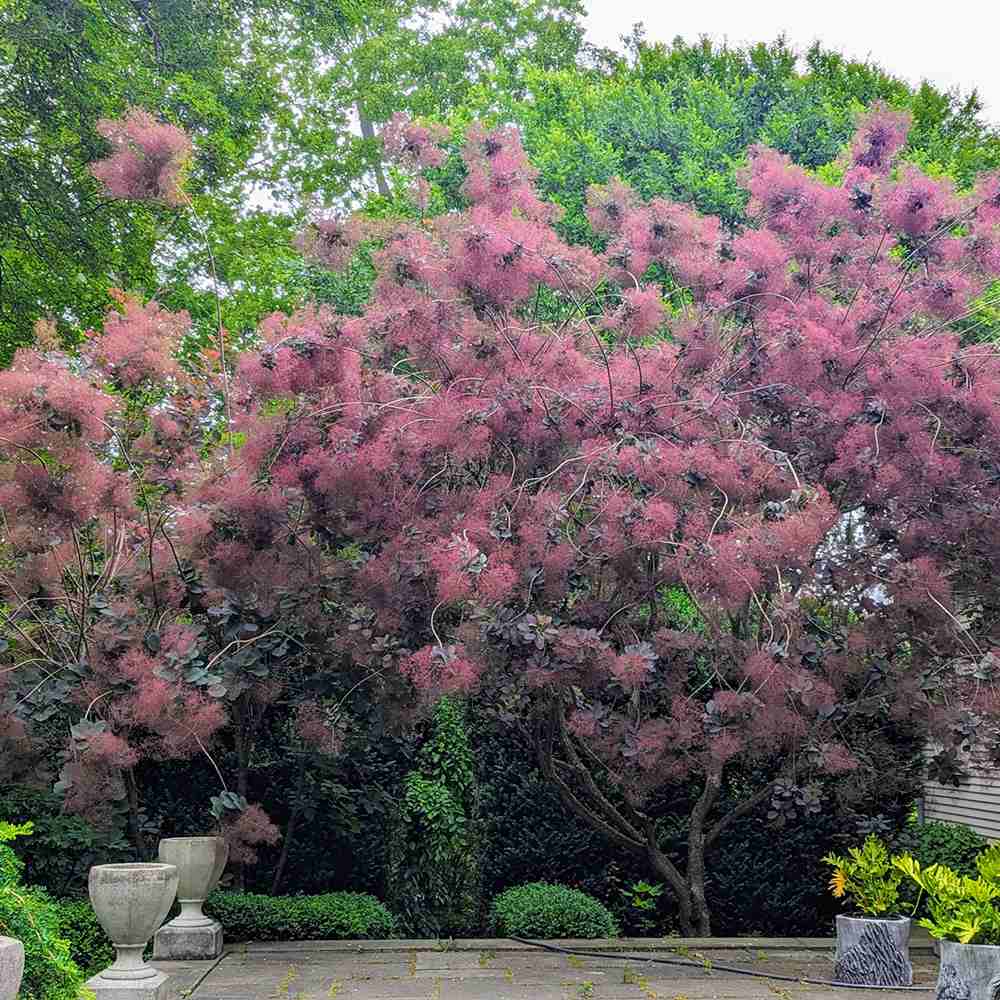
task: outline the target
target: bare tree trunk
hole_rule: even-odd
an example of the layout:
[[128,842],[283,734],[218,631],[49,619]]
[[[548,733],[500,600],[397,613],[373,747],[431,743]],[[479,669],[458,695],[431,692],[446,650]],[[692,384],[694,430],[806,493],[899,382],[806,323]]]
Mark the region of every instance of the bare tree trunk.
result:
[[130,837],[141,861],[148,860],[148,846],[143,835],[139,821],[140,809],[138,791],[138,787],[133,769],[130,768],[124,772],[124,778],[127,794],[128,821]]
[[669,885],[677,901],[679,930],[683,936],[693,936],[695,932],[694,913],[694,902],[687,880],[663,852],[657,847],[651,829],[646,854],[647,859],[652,870]]
[[[376,136],[372,122],[367,116],[360,100],[355,101],[362,137],[368,140],[376,141]],[[389,199],[391,192],[384,173],[380,153],[373,167],[377,186],[380,195]]]
[[[252,738],[248,732],[250,722],[246,719],[241,701],[237,700],[234,704],[234,739],[237,758],[237,794],[246,800],[249,784],[249,771],[250,751],[249,744]],[[242,892],[246,892],[246,866],[242,861],[236,864],[236,880],[238,889]]]
[[[601,791],[565,729],[561,705],[553,700],[535,738],[541,771],[556,787],[564,803],[578,816],[612,843],[647,860],[654,872],[668,884],[676,896],[680,929],[684,935],[708,934],[709,920],[704,895],[704,840],[702,815],[697,849],[694,853],[696,870],[699,875],[700,898],[693,889],[690,873],[686,875],[659,849],[654,822],[624,803],[624,808],[610,801]],[[703,796],[705,815],[715,798]],[[555,756],[557,749],[562,751],[562,757]]]
[[722,765],[712,765],[708,771],[703,792],[691,812],[688,840],[687,880],[692,897],[693,915],[700,936],[710,936],[710,919],[705,890],[705,850],[707,845],[706,820],[718,797],[721,787]]

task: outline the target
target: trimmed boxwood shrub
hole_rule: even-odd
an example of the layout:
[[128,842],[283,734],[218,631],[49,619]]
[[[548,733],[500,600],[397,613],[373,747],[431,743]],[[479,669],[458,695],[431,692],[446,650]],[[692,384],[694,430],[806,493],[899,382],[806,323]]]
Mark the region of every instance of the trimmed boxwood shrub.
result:
[[214,892],[205,904],[205,912],[221,922],[227,941],[374,939],[390,938],[395,931],[395,918],[375,897],[364,893],[338,892],[309,896],[273,897],[249,893]]
[[550,939],[559,938],[604,938],[618,936],[619,928],[611,912],[597,900],[581,891],[564,886],[536,882],[508,889],[494,898],[491,910],[491,927],[497,935]]
[[56,903],[56,915],[58,923],[59,936],[68,942],[72,959],[82,968],[88,977],[97,973],[108,967],[115,959],[114,947],[98,921],[88,900],[63,900]]

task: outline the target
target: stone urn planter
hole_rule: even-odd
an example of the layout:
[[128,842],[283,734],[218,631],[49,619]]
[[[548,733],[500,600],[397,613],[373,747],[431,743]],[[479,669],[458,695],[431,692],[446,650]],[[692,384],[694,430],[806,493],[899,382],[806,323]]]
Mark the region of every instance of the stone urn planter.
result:
[[159,844],[159,860],[163,863],[174,865],[178,868],[179,876],[177,900],[181,907],[181,914],[170,922],[169,926],[180,927],[194,927],[209,925],[213,921],[203,913],[202,908],[208,896],[218,883],[228,860],[228,844],[220,837],[210,836],[163,839]]
[[171,838],[161,840],[159,846],[159,860],[177,867],[179,874],[178,901],[181,907],[181,913],[157,932],[154,943],[154,957],[166,959],[205,959],[218,957],[222,949],[222,929],[219,923],[204,915],[202,908],[205,900],[218,883],[228,859],[228,845],[220,836]]
[[837,915],[837,942],[834,977],[837,982],[876,986],[912,986],[913,972],[909,957],[909,942],[911,923],[910,918],[885,919]]
[[962,944],[953,941],[940,940],[940,968],[936,991],[937,1000],[993,1000],[1000,989],[1000,945],[986,945]]
[[13,938],[0,936],[0,1000],[15,1000],[22,980],[24,964],[24,949],[22,943],[18,940]]
[[161,863],[101,864],[91,868],[88,883],[90,899],[97,918],[114,945],[118,956],[112,965],[86,984],[97,994],[98,1000],[112,996],[124,997],[123,988],[132,988],[137,996],[158,998],[164,994],[167,977],[145,962],[143,955],[147,943],[167,915],[176,897],[179,877],[177,866]]

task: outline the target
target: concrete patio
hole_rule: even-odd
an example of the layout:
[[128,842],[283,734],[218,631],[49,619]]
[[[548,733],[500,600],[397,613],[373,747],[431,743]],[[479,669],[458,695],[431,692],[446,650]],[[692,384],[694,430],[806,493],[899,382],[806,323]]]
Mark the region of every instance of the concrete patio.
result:
[[[801,997],[811,1000],[872,1000],[907,996],[902,992],[848,990],[769,979],[768,975],[829,979],[832,975],[833,942],[828,939],[702,939],[620,940],[612,942],[554,942],[564,947],[633,954],[639,958],[582,958],[534,950],[508,940],[469,940],[441,944],[431,941],[244,943],[228,947],[223,958],[213,963],[154,963],[172,976],[172,999],[235,1000],[286,998],[297,1000],[592,1000],[790,1000]],[[912,952],[916,985],[934,986],[938,966],[927,939],[917,939]],[[651,964],[648,957],[674,958],[682,954],[704,964],[700,969]],[[766,978],[754,978],[712,969],[718,963],[762,972]],[[916,998],[932,996],[930,992],[908,994]]]

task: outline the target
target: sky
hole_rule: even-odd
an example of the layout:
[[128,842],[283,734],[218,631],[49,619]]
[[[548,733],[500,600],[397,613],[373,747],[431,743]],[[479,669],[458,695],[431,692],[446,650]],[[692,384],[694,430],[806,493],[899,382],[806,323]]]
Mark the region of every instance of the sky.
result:
[[669,42],[678,34],[691,43],[703,35],[738,46],[742,43],[773,40],[783,33],[795,49],[803,52],[815,41],[853,58],[875,62],[888,72],[915,84],[925,78],[942,90],[979,91],[987,119],[1000,126],[1000,43],[996,27],[1000,16],[995,6],[982,0],[960,0],[952,5],[936,3],[931,7],[926,0],[836,0],[832,2],[786,0],[586,0],[590,42],[619,49],[619,39],[637,20],[645,23],[647,40]]

